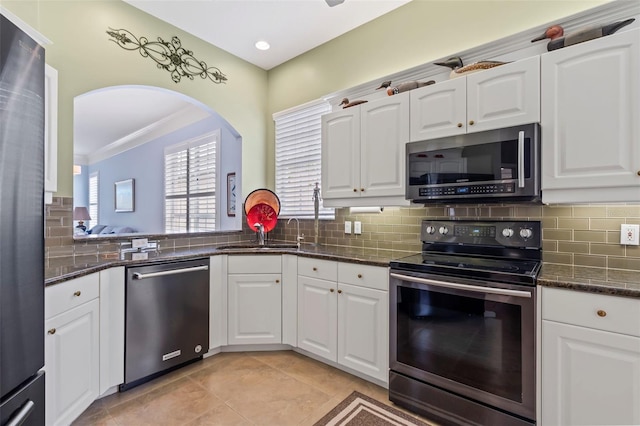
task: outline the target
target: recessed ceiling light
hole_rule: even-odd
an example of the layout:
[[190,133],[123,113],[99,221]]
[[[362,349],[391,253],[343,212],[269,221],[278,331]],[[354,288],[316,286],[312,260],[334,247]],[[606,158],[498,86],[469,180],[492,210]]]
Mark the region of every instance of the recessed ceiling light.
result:
[[268,50],[270,47],[269,43],[263,40],[262,40],[255,42],[255,47],[260,50]]

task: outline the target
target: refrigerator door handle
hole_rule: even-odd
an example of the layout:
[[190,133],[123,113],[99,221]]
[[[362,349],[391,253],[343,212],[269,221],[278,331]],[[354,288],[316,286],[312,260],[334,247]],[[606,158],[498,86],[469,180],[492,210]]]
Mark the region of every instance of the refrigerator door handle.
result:
[[34,410],[36,404],[31,400],[27,400],[20,408],[7,422],[4,426],[19,426],[23,424],[28,418]]

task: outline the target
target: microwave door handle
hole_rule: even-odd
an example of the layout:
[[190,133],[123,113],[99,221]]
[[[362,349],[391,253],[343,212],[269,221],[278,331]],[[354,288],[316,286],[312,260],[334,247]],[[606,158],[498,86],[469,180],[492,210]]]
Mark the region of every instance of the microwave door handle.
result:
[[518,136],[518,171],[517,169],[518,175],[518,188],[525,188],[524,165],[524,131],[519,131]]

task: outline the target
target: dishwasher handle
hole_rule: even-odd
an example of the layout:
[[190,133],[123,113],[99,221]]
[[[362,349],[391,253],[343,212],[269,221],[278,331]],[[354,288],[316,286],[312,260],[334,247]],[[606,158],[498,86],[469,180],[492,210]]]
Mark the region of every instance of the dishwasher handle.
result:
[[210,266],[206,265],[200,266],[187,268],[175,269],[164,271],[147,273],[145,274],[137,272],[133,273],[133,279],[141,280],[147,278],[179,274],[191,272],[208,270]]

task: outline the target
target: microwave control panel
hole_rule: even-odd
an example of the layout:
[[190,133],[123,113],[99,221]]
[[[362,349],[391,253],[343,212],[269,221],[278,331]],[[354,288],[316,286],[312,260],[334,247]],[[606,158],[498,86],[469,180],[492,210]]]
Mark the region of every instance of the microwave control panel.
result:
[[419,188],[419,197],[432,197],[464,195],[478,195],[501,194],[510,194],[515,192],[515,183],[509,182],[510,183],[485,184],[458,186],[449,186],[427,187]]

